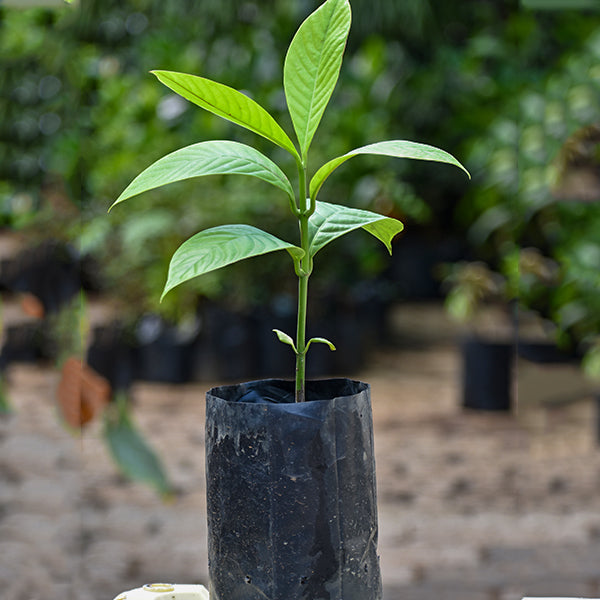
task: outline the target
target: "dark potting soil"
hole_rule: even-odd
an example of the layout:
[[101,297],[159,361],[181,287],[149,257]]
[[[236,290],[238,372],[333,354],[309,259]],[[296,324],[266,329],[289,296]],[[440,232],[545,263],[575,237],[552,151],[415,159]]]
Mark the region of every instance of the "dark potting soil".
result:
[[[210,393],[227,401],[257,404],[273,403],[278,404],[295,403],[295,383],[290,380],[268,379],[249,382],[238,385],[223,386],[213,389]],[[367,385],[361,382],[340,378],[334,379],[306,381],[306,401],[320,401],[353,395],[365,390]]]

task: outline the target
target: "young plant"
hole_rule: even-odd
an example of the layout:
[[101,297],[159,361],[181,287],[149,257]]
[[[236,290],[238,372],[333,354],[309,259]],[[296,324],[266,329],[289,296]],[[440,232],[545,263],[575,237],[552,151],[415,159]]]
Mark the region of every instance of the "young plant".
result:
[[284,91],[297,142],[293,142],[283,129],[264,108],[241,92],[212,80],[188,74],[166,71],[152,71],[160,81],[182,97],[208,111],[262,136],[288,152],[295,160],[297,171],[297,191],[278,165],[253,147],[233,141],[205,141],[178,150],[160,159],[138,175],[116,200],[113,206],[150,189],[193,177],[221,174],[239,174],[258,178],[280,189],[287,197],[292,215],[298,221],[299,241],[297,245],[280,239],[258,228],[243,224],[225,225],[204,230],[183,243],[172,257],[167,280],[161,299],[173,288],[190,279],[241,260],[279,250],[286,250],[292,259],[298,280],[298,303],[296,338],[275,329],[279,340],[291,346],[296,356],[296,401],[304,402],[306,353],[311,343],[324,343],[335,349],[330,341],[319,337],[306,340],[306,321],[308,285],[316,253],[336,238],[361,228],[380,240],[390,252],[392,239],[404,228],[401,221],[375,213],[317,200],[318,193],[328,176],[343,163],[353,157],[367,154],[450,163],[466,170],[451,154],[432,146],[408,141],[382,141],[352,150],[325,163],[309,179],[308,154],[314,136],[338,79],[351,21],[351,8],[348,0],[327,0],[301,24],[288,49],[283,70]]

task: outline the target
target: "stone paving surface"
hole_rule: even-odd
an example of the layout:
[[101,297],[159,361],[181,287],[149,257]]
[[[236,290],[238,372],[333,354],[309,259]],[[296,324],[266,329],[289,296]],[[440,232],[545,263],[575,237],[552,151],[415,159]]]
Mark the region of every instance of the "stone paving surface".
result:
[[[517,600],[524,595],[600,596],[600,454],[597,441],[595,405],[589,399],[546,407],[522,397],[514,414],[485,414],[460,409],[459,357],[455,344],[446,342],[417,349],[382,352],[359,377],[372,383],[377,463],[381,555],[385,600]],[[60,425],[55,410],[56,371],[38,366],[14,365],[9,370],[9,392],[14,414],[0,420],[0,599],[5,600],[110,600],[119,592],[154,580],[204,584],[207,570],[204,483],[204,393],[213,383],[178,386],[139,384],[133,389],[136,422],[160,454],[177,489],[176,497],[166,505],[148,488],[125,481],[116,471],[100,435],[100,424],[94,424],[81,436],[73,436]],[[524,386],[537,379],[540,395],[551,374],[540,367],[523,364],[519,371]],[[564,381],[580,382],[573,369],[553,366],[550,373]]]

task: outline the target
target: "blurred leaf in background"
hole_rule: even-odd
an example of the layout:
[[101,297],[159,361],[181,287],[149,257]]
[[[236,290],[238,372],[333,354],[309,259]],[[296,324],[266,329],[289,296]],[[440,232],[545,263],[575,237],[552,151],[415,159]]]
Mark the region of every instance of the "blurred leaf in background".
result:
[[140,434],[132,420],[128,399],[121,397],[117,397],[116,401],[107,409],[104,421],[104,434],[106,438],[111,452],[118,466],[127,477],[151,485],[163,498],[168,499],[173,491],[160,460],[154,451]]
[[600,0],[521,0],[521,5],[525,8],[537,10],[590,10],[600,10]]

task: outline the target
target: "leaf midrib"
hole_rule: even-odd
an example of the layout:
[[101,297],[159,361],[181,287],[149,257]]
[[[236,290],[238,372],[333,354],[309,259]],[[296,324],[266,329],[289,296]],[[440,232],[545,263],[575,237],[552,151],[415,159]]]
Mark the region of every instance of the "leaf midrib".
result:
[[[310,98],[310,104],[308,113],[308,117],[306,120],[304,135],[304,141],[307,142],[309,133],[310,126],[312,119],[314,101],[316,94],[317,83],[321,72],[321,67],[323,60],[324,51],[321,44],[322,51],[320,51],[317,71],[317,75],[314,79],[313,88]],[[333,9],[327,21],[327,25],[321,40],[326,40],[335,12]],[[302,150],[305,158],[308,147],[307,148]]]
[[[237,142],[230,142],[226,141],[221,146],[230,152],[224,152],[220,157],[210,157],[205,159],[205,164],[208,171],[212,171],[216,166],[217,170],[207,174],[219,175],[227,173],[219,173],[218,169],[223,160],[237,160],[246,164],[250,163],[255,168],[251,173],[239,172],[239,174],[253,176],[252,173],[269,173],[275,179],[285,185],[289,185],[289,181],[285,177],[282,179],[277,172],[267,167],[254,157],[244,156],[232,151],[230,144],[234,144]],[[181,156],[180,160],[180,164],[175,171],[172,167],[166,167],[170,173],[181,173],[185,171],[187,166],[194,165],[196,161],[191,158]],[[191,175],[189,178],[195,177]]]
[[[220,115],[226,115],[230,121],[240,124],[254,132],[260,134],[256,128],[246,121],[235,118],[232,114],[222,110],[192,90],[185,87],[171,78],[163,74],[163,76],[171,82],[187,91],[190,95],[211,107],[214,111]],[[278,146],[281,146],[274,136],[266,132],[265,137]],[[232,88],[219,83],[219,84],[238,93],[242,93]],[[284,129],[280,130],[285,134]],[[198,78],[203,80],[206,78]],[[269,125],[273,126],[270,122]],[[249,97],[248,99],[252,101]]]
[[[330,214],[323,219],[321,225],[317,226],[309,247],[309,255],[314,256],[318,250],[324,246],[319,246],[315,252],[314,250],[316,245],[315,242],[323,230],[331,221],[340,216],[335,214]],[[368,223],[359,224],[352,228],[355,230],[362,228],[366,225],[374,223],[381,220],[386,219],[381,214],[378,219],[375,215]]]

